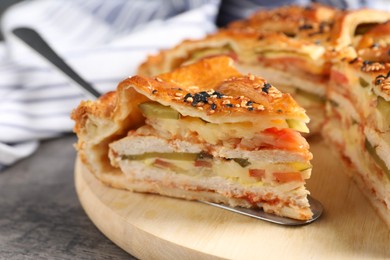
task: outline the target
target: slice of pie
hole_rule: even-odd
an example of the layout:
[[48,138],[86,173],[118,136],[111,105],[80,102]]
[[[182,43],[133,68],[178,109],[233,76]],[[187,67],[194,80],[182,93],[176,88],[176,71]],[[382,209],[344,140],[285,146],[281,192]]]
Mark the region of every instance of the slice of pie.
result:
[[267,212],[287,217],[304,220],[310,219],[312,215],[307,197],[309,193],[305,188],[305,180],[310,177],[312,154],[308,151],[309,145],[299,132],[308,132],[306,125],[309,120],[303,108],[296,103],[289,94],[282,93],[263,79],[250,74],[244,76],[235,69],[231,58],[221,56],[207,59],[177,69],[172,72],[153,77],[133,76],[120,83],[116,92],[108,93],[95,102],[90,101],[82,102],[72,114],[72,118],[76,121],[75,130],[79,139],[77,146],[80,158],[98,178],[108,185],[133,191],[153,193],[191,200],[201,200],[227,204],[233,206],[260,208]]

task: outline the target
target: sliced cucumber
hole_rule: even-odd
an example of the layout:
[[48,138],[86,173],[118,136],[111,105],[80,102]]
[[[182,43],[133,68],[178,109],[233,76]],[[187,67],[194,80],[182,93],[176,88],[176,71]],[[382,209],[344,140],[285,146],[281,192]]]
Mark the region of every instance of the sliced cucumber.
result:
[[369,84],[366,80],[361,77],[359,77],[359,81],[360,85],[364,88],[369,86]]
[[375,147],[372,146],[370,142],[366,139],[365,141],[365,145],[366,149],[376,163],[383,171],[388,177],[389,179],[390,177],[390,171],[387,167],[385,163],[379,156],[376,151]]
[[174,160],[193,161],[194,161],[198,158],[199,154],[200,153],[164,153],[150,152],[152,153],[147,153],[135,155],[122,155],[121,158],[125,160],[144,160],[152,158],[158,158]]
[[157,102],[153,102],[151,101],[149,102],[145,102],[140,104],[139,107],[142,112],[145,116],[145,117],[154,118],[175,119],[179,119],[181,114],[177,111],[168,106],[166,106],[162,105]]
[[312,168],[312,165],[308,162],[293,162],[289,163],[295,170],[300,171],[304,171]]
[[234,158],[232,159],[242,167],[245,168],[247,166],[251,165],[251,163],[247,160],[249,159],[239,158]]
[[288,123],[289,128],[296,130],[300,132],[309,133],[309,129],[304,122],[294,119],[286,119],[287,125]]
[[191,56],[190,60],[197,60],[201,58],[217,55],[229,54],[230,53],[233,51],[231,47],[228,45],[223,46],[214,48],[212,48],[200,49],[193,52]]
[[383,118],[383,121],[386,122],[386,127],[389,127],[390,121],[390,102],[388,102],[383,98],[379,96],[378,95],[377,104],[377,109]]
[[295,95],[302,97],[308,100],[319,103],[325,103],[325,98],[320,96],[316,94],[310,93],[306,91],[300,89],[296,89]]

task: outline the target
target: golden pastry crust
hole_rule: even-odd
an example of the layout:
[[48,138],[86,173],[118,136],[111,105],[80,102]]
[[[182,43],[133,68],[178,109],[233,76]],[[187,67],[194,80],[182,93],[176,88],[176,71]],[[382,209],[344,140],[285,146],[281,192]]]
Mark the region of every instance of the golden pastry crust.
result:
[[203,52],[209,53],[206,57],[224,55],[232,57],[237,63],[248,64],[255,64],[259,62],[257,58],[267,52],[284,52],[286,57],[297,55],[301,57],[306,57],[318,63],[326,63],[327,57],[334,58],[335,55],[329,56],[324,56],[327,50],[316,42],[311,41],[311,39],[302,39],[292,38],[280,33],[272,32],[262,32],[251,30],[223,29],[200,40],[187,40],[168,50],[161,50],[158,54],[149,56],[138,68],[138,75],[151,76],[171,71],[189,62],[193,62],[205,57],[196,58],[197,54]]
[[203,39],[197,40],[186,40],[171,49],[161,51],[157,54],[148,56],[147,60],[140,65],[138,69],[138,75],[153,76],[163,73],[169,72],[179,67],[189,60],[193,59],[194,52],[199,51],[203,51],[209,49],[222,49],[216,55],[222,54],[230,56],[235,60],[237,52],[238,53],[244,52],[252,47],[257,43],[261,33],[253,31],[223,30],[217,32],[209,35]]
[[357,31],[359,26],[370,25],[368,26],[384,23],[390,19],[390,13],[382,11],[371,9],[358,9],[360,10],[347,11],[338,14],[335,19],[333,28],[331,34],[331,44],[338,50],[340,50],[351,45],[356,46],[355,40],[356,36],[361,33]]
[[378,49],[381,47],[385,47],[389,45],[390,43],[390,21],[386,21],[385,23],[379,24],[369,29],[367,32],[363,34],[356,47],[359,50],[368,48],[369,49]]
[[[155,78],[149,78],[138,76],[132,77],[122,82],[121,85],[133,87],[138,91],[152,100],[157,101],[162,104],[171,106],[182,114],[201,118],[209,122],[216,123],[229,123],[251,121],[254,115],[270,116],[274,118],[287,117],[305,121],[307,122],[308,118],[302,108],[296,104],[289,94],[282,93],[263,79],[253,75],[243,76],[233,67],[233,60],[225,56],[220,56],[215,58],[205,59],[195,64],[180,68],[173,72],[160,75]],[[210,76],[203,75],[206,70]]]
[[340,12],[336,9],[326,6],[318,4],[314,4],[307,7],[295,6],[287,6],[269,10],[262,10],[257,12],[247,19],[231,23],[228,28],[231,28],[245,30],[251,29],[256,31],[280,33],[292,38],[314,42],[318,44],[324,44],[329,36],[334,17]]

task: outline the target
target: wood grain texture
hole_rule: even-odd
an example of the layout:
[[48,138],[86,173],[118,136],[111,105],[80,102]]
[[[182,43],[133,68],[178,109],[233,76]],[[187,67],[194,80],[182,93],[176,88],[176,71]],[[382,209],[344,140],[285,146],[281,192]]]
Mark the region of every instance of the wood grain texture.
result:
[[265,257],[269,259],[355,259],[383,259],[390,258],[390,232],[352,181],[342,172],[346,170],[337,158],[333,155],[320,138],[311,141],[311,149],[315,157],[313,174],[307,185],[313,196],[323,203],[325,211],[322,217],[313,224],[300,227],[284,227],[232,213],[200,203],[147,194],[139,194],[110,188],[103,185],[79,162],[76,163],[76,187],[80,201],[90,218],[101,231],[115,243],[134,256],[144,259],[203,259],[213,258],[258,259]]

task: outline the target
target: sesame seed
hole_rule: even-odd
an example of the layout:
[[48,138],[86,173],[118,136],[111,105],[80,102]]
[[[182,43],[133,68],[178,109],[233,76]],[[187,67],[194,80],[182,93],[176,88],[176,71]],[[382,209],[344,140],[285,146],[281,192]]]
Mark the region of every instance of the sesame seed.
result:
[[180,97],[184,95],[181,93],[175,93],[176,98],[177,97]]
[[225,104],[226,107],[228,107],[232,108],[233,106],[233,104],[232,104],[228,103],[230,104]]
[[253,102],[252,101],[248,101],[246,104],[246,106],[252,106],[253,104]]
[[240,106],[242,107],[246,107],[246,103],[248,103],[244,100],[242,100]]
[[210,109],[209,114],[211,114],[215,113],[215,110],[211,110]]
[[240,104],[235,104],[235,107],[238,108],[240,107]]
[[181,100],[181,97],[173,97],[174,100]]
[[152,94],[156,94],[158,92],[155,88],[152,92]]
[[193,98],[191,97],[189,97],[184,101],[189,102],[193,102]]
[[227,105],[225,104],[230,104],[230,100],[224,100],[223,99],[222,104]]
[[196,108],[199,110],[203,110],[203,107],[200,106]]
[[257,109],[255,110],[260,110],[260,111],[265,109],[263,105],[259,105],[255,107]]
[[255,109],[252,107],[248,107],[247,110],[249,111],[253,111]]
[[255,78],[253,74],[249,74],[249,80],[254,81]]
[[268,90],[272,87],[271,86],[269,83],[265,83],[262,89],[262,91],[268,94]]
[[218,107],[217,106],[214,102],[212,105],[211,103],[211,109],[214,110]]
[[157,77],[154,79],[159,82],[163,82],[161,81],[163,80]]

